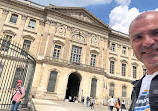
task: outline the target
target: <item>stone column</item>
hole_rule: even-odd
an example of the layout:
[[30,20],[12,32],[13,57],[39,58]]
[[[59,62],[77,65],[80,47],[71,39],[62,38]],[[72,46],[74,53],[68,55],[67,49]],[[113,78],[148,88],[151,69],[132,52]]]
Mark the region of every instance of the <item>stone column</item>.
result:
[[69,53],[71,49],[70,48],[71,43],[70,38],[71,34],[70,34],[72,29],[69,27],[66,29],[70,32],[67,32],[66,36],[67,34],[67,36],[65,40],[65,42],[63,54],[64,55],[63,58],[64,60],[68,60],[70,55]]
[[7,16],[9,12],[9,10],[5,9],[3,9],[2,14],[0,18],[0,35],[2,32],[3,26],[5,23]]
[[43,35],[41,39],[41,43],[39,52],[38,57],[39,58],[41,59],[44,58],[46,52],[47,42],[49,39],[50,34],[49,33],[49,29],[51,22],[51,21],[47,19],[45,23],[45,26],[43,30]]
[[19,43],[20,43],[22,39],[22,35],[24,27],[26,22],[27,16],[26,15],[22,15],[20,25],[18,29],[18,31],[16,39],[18,42]]

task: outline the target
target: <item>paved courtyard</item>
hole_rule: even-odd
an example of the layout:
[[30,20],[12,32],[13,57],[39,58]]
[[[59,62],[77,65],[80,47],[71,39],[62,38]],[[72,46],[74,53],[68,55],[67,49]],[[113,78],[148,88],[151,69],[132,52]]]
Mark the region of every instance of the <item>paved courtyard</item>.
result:
[[59,101],[49,100],[37,99],[33,98],[33,101],[35,105],[37,111],[109,111],[107,108],[107,106],[99,105],[95,105],[95,108],[93,109],[89,108],[91,107],[86,107],[86,103],[83,107],[81,104],[82,103],[75,103],[71,102]]

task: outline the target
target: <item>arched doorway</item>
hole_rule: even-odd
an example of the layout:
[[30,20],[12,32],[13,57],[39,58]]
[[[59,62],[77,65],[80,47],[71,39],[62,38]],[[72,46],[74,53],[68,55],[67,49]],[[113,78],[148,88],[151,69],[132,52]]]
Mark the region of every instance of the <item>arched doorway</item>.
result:
[[67,86],[65,99],[69,99],[70,95],[71,96],[71,100],[72,102],[74,97],[78,97],[79,88],[80,84],[81,78],[80,74],[76,73],[71,73],[69,76],[68,82]]

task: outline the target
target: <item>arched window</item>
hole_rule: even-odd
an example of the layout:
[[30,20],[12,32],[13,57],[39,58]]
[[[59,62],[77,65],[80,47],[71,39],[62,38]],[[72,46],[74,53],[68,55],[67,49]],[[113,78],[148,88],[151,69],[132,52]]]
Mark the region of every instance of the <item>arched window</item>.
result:
[[114,84],[112,82],[110,85],[109,92],[109,96],[114,96]]
[[54,71],[51,71],[49,79],[49,81],[47,89],[48,92],[54,92],[56,83],[57,76],[58,72]]
[[16,88],[16,80],[22,80],[24,83],[25,77],[24,69],[22,67],[18,67],[17,69],[16,67],[16,70],[12,84],[12,88]]
[[122,97],[126,97],[126,86],[122,86]]
[[97,79],[93,78],[92,77],[91,86],[91,90],[90,97],[95,98],[96,97],[96,93],[97,83]]

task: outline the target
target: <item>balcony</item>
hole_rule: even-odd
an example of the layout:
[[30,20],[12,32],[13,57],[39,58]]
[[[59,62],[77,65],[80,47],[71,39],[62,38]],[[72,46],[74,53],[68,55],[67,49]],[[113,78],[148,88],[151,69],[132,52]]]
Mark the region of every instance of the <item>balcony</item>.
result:
[[105,74],[104,70],[106,70],[104,68],[96,67],[93,66],[93,67],[89,65],[79,63],[73,62],[70,61],[57,58],[49,57],[45,57],[43,61],[44,62],[55,65],[63,67],[65,67],[74,69],[88,72],[101,74]]

